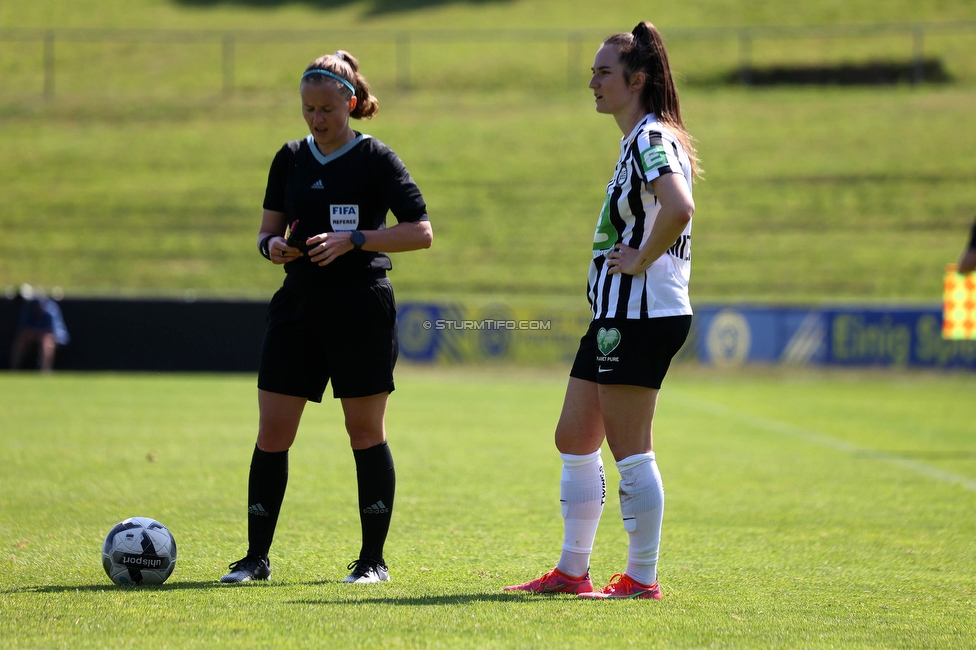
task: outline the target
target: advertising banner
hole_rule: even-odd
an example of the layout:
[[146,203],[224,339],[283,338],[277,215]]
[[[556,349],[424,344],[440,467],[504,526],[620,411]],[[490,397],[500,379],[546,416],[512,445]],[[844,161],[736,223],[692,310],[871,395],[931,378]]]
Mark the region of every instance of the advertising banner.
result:
[[[804,366],[873,366],[976,370],[976,339],[946,337],[945,304],[922,307],[793,307],[696,304],[691,335],[674,361],[689,361],[723,367],[753,364]],[[264,333],[266,301],[140,300],[82,298],[59,301],[72,340],[57,350],[56,369],[75,370],[254,372],[257,368]],[[403,300],[398,305],[400,357],[407,361],[440,364],[496,361],[527,364],[570,363],[591,318],[584,298],[462,298],[447,300]],[[11,349],[22,304],[0,298],[0,369],[9,367]]]
[[872,307],[804,308],[735,307],[701,307],[696,310],[695,345],[698,359],[705,363],[726,366],[754,363],[798,365],[883,366],[933,368],[976,368],[976,341],[943,339],[942,309],[936,306],[929,308]]
[[[677,360],[691,360],[722,367],[755,364],[917,367],[922,368],[976,368],[976,340],[954,340],[943,338],[943,310],[939,307],[800,307],[696,305],[692,332]],[[409,302],[399,305],[400,350],[403,358],[419,362],[450,363],[496,360],[533,363],[570,362],[591,317],[583,301],[527,300],[521,303],[492,300]]]
[[497,360],[542,363],[571,360],[591,318],[585,302],[575,308],[558,302],[535,301],[527,303],[473,300],[462,302],[411,302],[401,304],[398,308],[400,355],[410,360],[428,362],[459,362]]

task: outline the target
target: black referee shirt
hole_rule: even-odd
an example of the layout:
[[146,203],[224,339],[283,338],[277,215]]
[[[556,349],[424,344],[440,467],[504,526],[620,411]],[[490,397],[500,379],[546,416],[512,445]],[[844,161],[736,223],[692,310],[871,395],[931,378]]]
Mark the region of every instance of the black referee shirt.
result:
[[[392,212],[399,223],[427,221],[426,205],[419,189],[397,155],[379,140],[357,132],[354,140],[330,155],[324,157],[314,145],[311,137],[286,143],[275,156],[270,169],[263,208],[286,214],[291,235],[304,239],[319,233],[357,230],[379,230],[385,228],[387,212]],[[304,256],[284,265],[286,272],[297,280],[312,280],[316,283],[344,283],[382,275],[393,266],[385,253],[352,250],[322,268]]]

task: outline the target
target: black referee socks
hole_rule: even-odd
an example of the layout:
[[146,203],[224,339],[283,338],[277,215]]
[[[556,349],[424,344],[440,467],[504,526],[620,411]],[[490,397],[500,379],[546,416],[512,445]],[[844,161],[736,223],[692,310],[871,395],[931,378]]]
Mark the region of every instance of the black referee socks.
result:
[[[383,552],[391,521],[396,482],[393,458],[387,443],[383,443],[364,450],[353,450],[357,471],[358,495],[362,533],[362,544],[360,558],[383,561]],[[288,480],[288,451],[278,452],[265,452],[255,446],[250,467],[248,487],[248,555],[268,557]]]
[[383,562],[383,549],[391,521],[396,482],[393,457],[386,441],[380,444],[363,450],[353,450],[356,464],[358,485],[358,494],[362,532],[362,546],[359,559],[373,559]]
[[248,490],[248,538],[249,546],[248,555],[267,557],[273,538],[288,479],[288,451],[276,452],[265,452],[255,446],[250,467]]

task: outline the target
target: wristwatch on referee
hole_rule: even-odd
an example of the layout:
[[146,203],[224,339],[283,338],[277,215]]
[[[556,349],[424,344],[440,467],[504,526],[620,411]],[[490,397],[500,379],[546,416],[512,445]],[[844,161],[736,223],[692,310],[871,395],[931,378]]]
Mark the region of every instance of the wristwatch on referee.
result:
[[350,240],[355,250],[360,250],[366,241],[365,235],[361,231],[357,230],[353,230],[350,235]]

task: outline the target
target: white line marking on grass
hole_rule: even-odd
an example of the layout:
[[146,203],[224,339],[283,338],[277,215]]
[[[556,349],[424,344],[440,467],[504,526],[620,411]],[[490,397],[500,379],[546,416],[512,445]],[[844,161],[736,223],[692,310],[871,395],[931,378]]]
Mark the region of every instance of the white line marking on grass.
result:
[[913,460],[895,455],[862,448],[842,440],[835,439],[812,430],[754,414],[737,411],[715,402],[671,389],[666,397],[682,403],[687,407],[691,407],[706,411],[714,415],[779,434],[801,440],[847,454],[867,457],[891,463],[942,482],[958,485],[971,491],[976,491],[976,481],[953,473],[943,471]]

